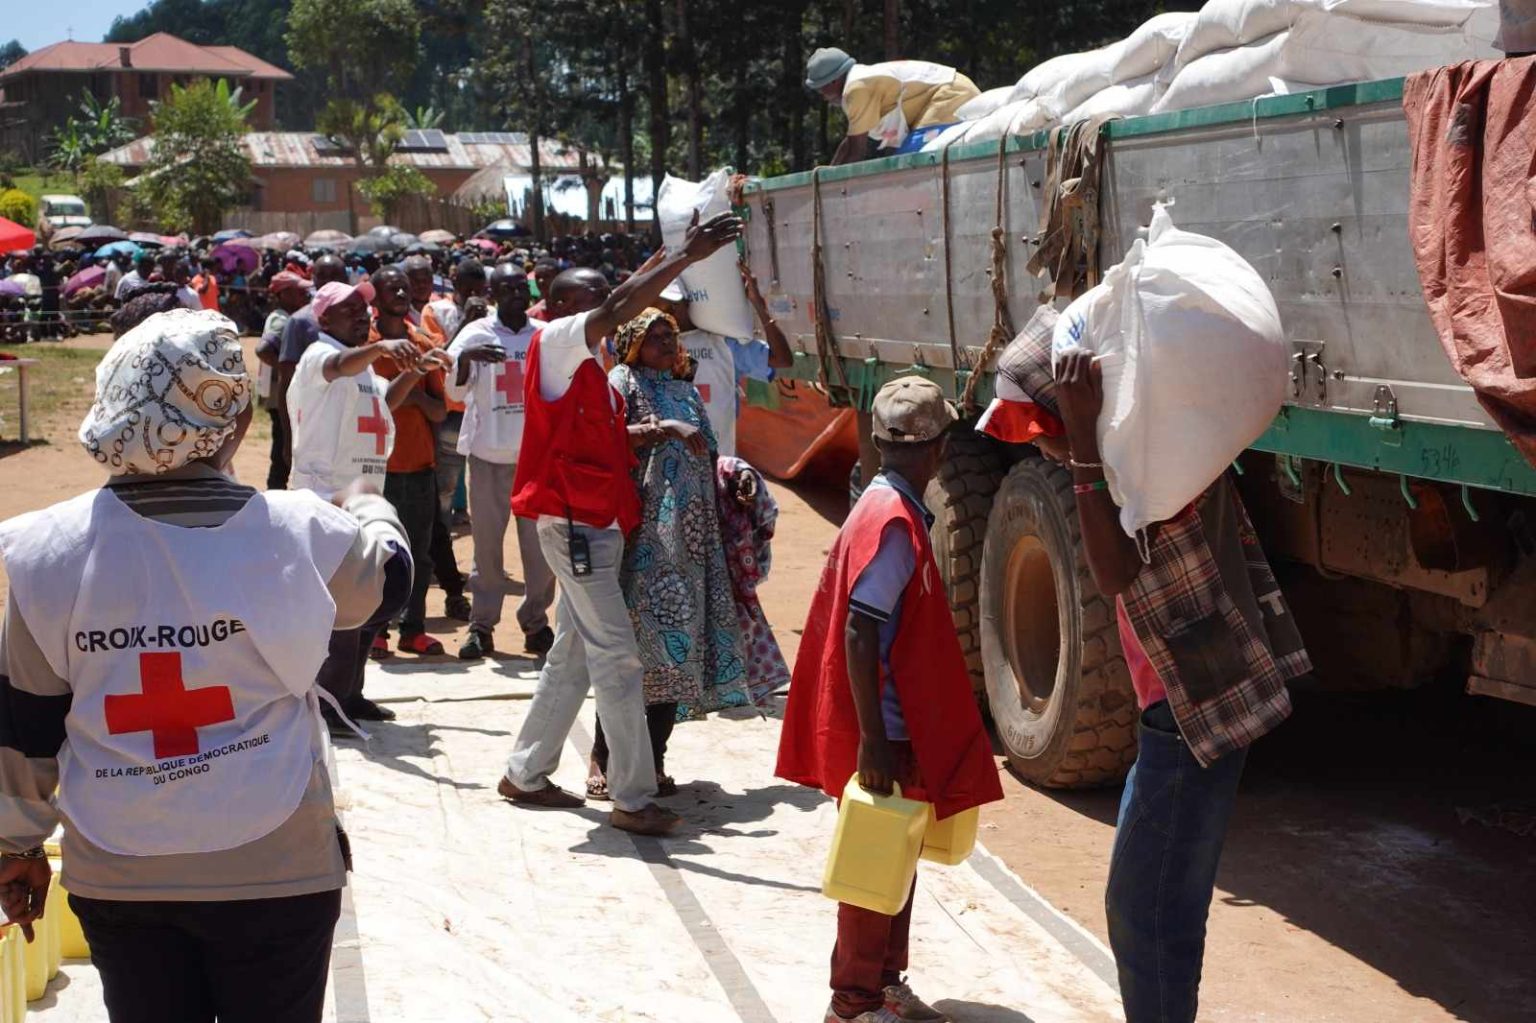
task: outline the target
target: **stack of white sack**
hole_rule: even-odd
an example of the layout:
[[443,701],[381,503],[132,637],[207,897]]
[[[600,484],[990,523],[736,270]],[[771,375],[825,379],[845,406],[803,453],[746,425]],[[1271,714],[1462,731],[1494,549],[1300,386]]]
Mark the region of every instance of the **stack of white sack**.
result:
[[[1335,85],[1396,77],[1463,60],[1495,56],[1488,21],[1476,11],[1492,11],[1491,7],[1473,8],[1456,0],[1423,0],[1422,8],[1461,6],[1467,15],[1459,25],[1436,25],[1421,21],[1382,22],[1365,20],[1339,11],[1358,5],[1349,0],[1336,0],[1336,10],[1321,10],[1315,5],[1288,0],[1289,27],[1234,47],[1206,52],[1177,67],[1189,48],[1188,40],[1175,62],[1176,71],[1152,110],[1156,112],[1180,110]],[[1207,7],[1232,6],[1240,0],[1213,0]],[[1241,0],[1256,7],[1266,0]],[[1388,4],[1388,0],[1369,0],[1376,5]],[[1411,6],[1404,0],[1393,7]],[[1262,9],[1272,15],[1272,5]]]
[[1265,431],[1281,408],[1287,385],[1288,346],[1275,301],[1261,275],[1237,253],[1214,239],[1175,228],[1165,207],[1157,205],[1147,238],[1135,241],[1124,261],[1106,273],[1103,282],[1073,302],[1059,318],[1052,341],[1053,368],[1065,351],[1078,347],[1093,352],[1102,372],[1104,403],[1096,428],[1106,477],[1127,535],[1177,515],[1225,471],[1226,467]]

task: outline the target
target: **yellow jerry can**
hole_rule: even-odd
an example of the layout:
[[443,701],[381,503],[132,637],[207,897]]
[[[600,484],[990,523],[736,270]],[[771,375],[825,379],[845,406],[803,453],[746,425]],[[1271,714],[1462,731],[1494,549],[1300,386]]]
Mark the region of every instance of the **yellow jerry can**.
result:
[[6,1023],[24,1023],[26,1012],[26,977],[23,946],[24,938],[19,927],[14,925],[5,925],[0,936],[0,1004],[0,1018]]
[[837,824],[823,880],[822,894],[834,900],[892,916],[900,912],[908,900],[931,811],[929,803],[902,798],[898,785],[891,796],[881,796],[864,790],[855,774],[844,789]]
[[55,890],[49,895],[48,912],[56,917],[56,929],[59,936],[61,958],[66,959],[90,959],[90,952],[80,923],[68,901],[68,893],[58,880],[61,870],[59,862],[53,861]]
[[64,896],[59,884],[58,875],[56,871],[50,878],[49,894],[46,908],[47,926],[46,930],[47,976],[50,981],[59,974],[62,960],[62,939],[61,932],[62,912],[61,905],[64,901]]
[[974,849],[977,837],[979,821],[979,808],[974,807],[941,820],[934,819],[930,814],[930,820],[924,836],[920,858],[945,865],[953,866],[964,862]]
[[34,940],[29,943],[25,942],[24,936],[17,934],[24,943],[23,952],[25,971],[25,999],[29,1002],[39,999],[45,994],[49,978],[49,955],[48,950],[49,938],[47,930],[51,923],[51,913],[33,922]]

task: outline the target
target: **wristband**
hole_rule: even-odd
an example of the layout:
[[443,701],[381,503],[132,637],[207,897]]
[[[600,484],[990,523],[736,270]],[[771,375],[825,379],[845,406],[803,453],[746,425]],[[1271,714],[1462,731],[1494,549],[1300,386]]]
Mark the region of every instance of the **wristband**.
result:
[[24,860],[45,859],[47,855],[43,846],[35,846],[31,848],[20,852],[7,852],[0,855],[4,858],[16,860]]
[[1079,495],[1088,494],[1097,491],[1107,491],[1108,485],[1106,480],[1101,479],[1090,482],[1075,484],[1073,489],[1075,494]]
[[1069,455],[1068,464],[1071,469],[1104,469],[1103,462],[1080,462],[1074,457]]

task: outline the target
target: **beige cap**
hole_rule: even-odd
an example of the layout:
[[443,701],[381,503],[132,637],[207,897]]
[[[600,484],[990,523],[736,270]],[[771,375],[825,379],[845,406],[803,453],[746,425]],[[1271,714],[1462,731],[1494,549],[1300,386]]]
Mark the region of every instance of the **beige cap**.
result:
[[905,443],[920,443],[935,440],[958,419],[958,413],[953,405],[945,399],[943,392],[933,381],[917,375],[909,375],[890,381],[881,388],[873,402],[873,436],[886,441]]

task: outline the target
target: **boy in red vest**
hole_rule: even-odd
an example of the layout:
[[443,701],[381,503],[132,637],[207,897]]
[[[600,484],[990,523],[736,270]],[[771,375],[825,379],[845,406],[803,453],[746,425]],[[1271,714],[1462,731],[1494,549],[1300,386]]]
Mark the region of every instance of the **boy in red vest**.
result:
[[[904,795],[932,802],[939,820],[1003,796],[929,539],[930,516],[921,497],[943,457],[945,432],[957,416],[935,383],[912,375],[886,384],[873,402],[873,431],[883,467],[852,510],[831,550],[805,628],[787,704],[776,775],[838,796],[856,772],[864,789],[888,795],[900,783]],[[948,1018],[919,999],[905,982],[912,896],[895,918],[847,904],[840,905],[831,973],[833,995],[825,1023],[940,1023]]]

